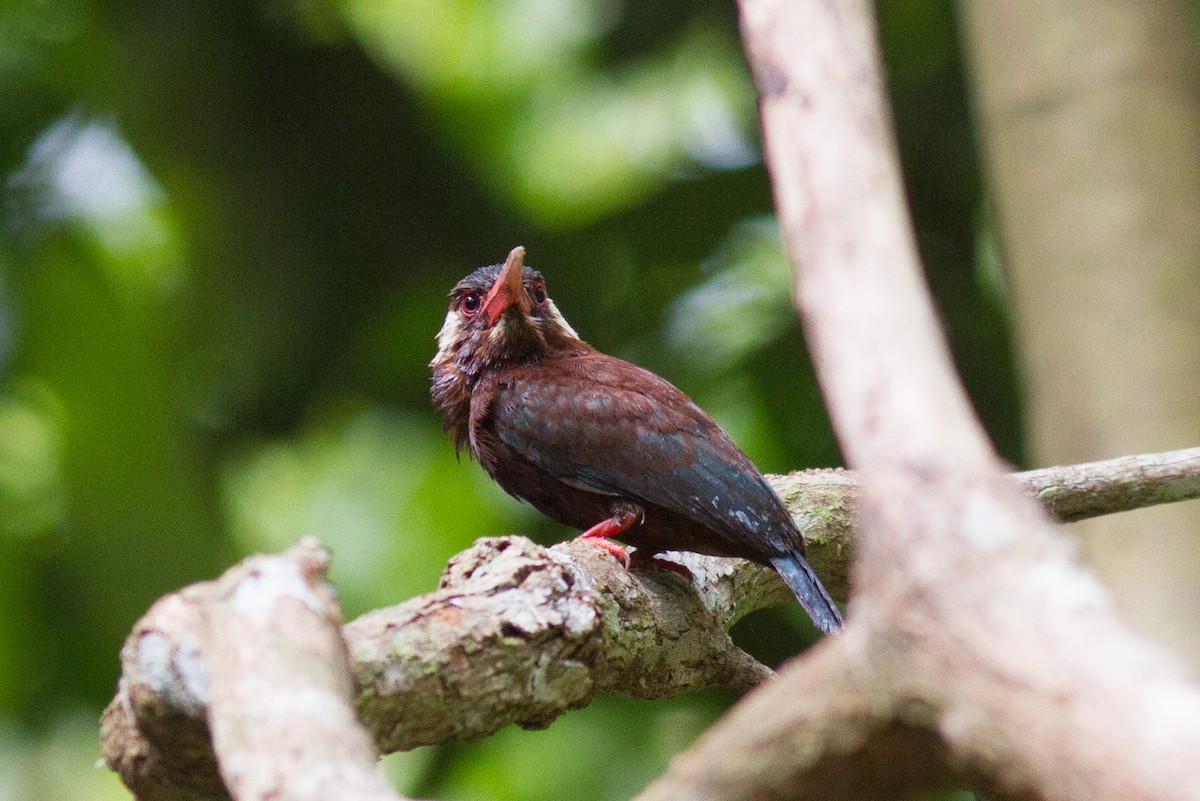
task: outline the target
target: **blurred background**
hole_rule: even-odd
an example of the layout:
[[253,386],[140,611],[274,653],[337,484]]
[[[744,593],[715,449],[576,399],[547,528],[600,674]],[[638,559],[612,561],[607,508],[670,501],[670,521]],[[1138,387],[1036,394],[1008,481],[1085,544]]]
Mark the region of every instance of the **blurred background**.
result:
[[[428,369],[449,290],[461,276],[523,244],[566,318],[593,345],[663,373],[708,409],[766,472],[840,463],[796,321],[759,146],[754,95],[739,47],[733,3],[650,0],[274,0],[210,3],[11,0],[0,5],[0,800],[129,798],[98,760],[97,716],[114,691],[121,640],[156,597],[216,574],[248,552],[280,549],[309,533],[329,544],[346,617],[432,589],[447,559],[479,536],[520,531],[547,542],[571,534],[500,492],[470,460],[458,461],[428,400]],[[880,22],[904,168],[923,258],[966,384],[1003,457],[1025,463],[1002,251],[982,185],[954,4],[944,0],[881,3]],[[429,748],[387,759],[387,769],[402,792],[449,799],[624,799],[641,787],[734,699],[714,691],[659,704],[605,698],[539,732],[508,730],[480,743]],[[814,638],[801,613],[789,608],[752,615],[735,633],[758,657],[776,664]]]

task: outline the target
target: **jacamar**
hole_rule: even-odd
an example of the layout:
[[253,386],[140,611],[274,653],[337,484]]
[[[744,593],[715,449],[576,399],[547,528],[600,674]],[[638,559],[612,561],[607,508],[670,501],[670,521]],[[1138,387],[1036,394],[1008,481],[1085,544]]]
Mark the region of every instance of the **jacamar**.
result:
[[524,248],[516,247],[503,265],[483,266],[460,281],[451,292],[449,311],[438,335],[431,396],[458,451],[464,446],[503,489],[559,522],[585,531],[581,536],[624,558],[624,549],[609,538],[616,537],[649,557],[667,549],[739,557],[775,567],[820,630],[830,633],[841,626],[840,613],[804,558],[804,539],[787,510],[756,467],[708,414],[668,381],[633,364],[602,353],[580,339],[549,298],[542,274],[524,265]]

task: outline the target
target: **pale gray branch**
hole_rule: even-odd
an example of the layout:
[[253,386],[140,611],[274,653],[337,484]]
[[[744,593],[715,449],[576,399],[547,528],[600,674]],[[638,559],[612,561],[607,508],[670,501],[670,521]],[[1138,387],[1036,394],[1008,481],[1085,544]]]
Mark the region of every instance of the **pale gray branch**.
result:
[[[542,726],[602,691],[643,698],[670,697],[713,684],[745,690],[773,674],[731,643],[727,630],[742,614],[792,597],[773,571],[738,560],[678,554],[671,557],[689,570],[692,579],[661,570],[630,571],[590,543],[573,541],[547,549],[519,536],[483,539],[451,561],[438,590],[355,620],[342,628],[359,715],[376,740],[363,740],[337,711],[335,689],[351,686],[341,672],[345,657],[316,613],[317,588],[299,601],[267,586],[265,575],[296,594],[303,587],[276,563],[281,557],[252,557],[216,581],[197,584],[160,599],[135,626],[122,651],[122,679],[101,724],[105,759],[142,801],[228,798],[221,775],[240,798],[262,798],[292,773],[266,753],[278,747],[314,766],[331,761],[321,776],[339,776],[350,787],[377,793],[361,768],[370,746],[390,751],[425,744],[483,737],[506,725]],[[240,617],[250,602],[281,604],[287,619]],[[300,695],[336,718],[326,729],[305,718],[313,708],[286,701]],[[301,735],[315,743],[338,738],[341,748],[321,747],[316,755],[287,737]],[[323,785],[288,789],[305,798]],[[302,567],[313,560],[301,551],[290,558]],[[255,714],[279,715],[276,724],[252,719]],[[220,758],[213,759],[210,730]]]
[[[1011,474],[1019,486],[1039,503],[1054,520],[1069,522],[1162,504],[1200,498],[1200,446],[1175,451],[1137,455],[1074,465],[1049,467]],[[854,526],[859,507],[860,479],[858,471],[837,469],[815,469],[766,477],[789,508],[809,543],[808,558],[835,598],[844,599],[849,595],[847,582],[854,543]]]
[[727,714],[722,723],[673,760],[668,771],[638,796],[638,801],[674,801],[678,799],[710,798],[725,801],[756,801],[760,799],[818,798],[824,801],[911,798],[922,792],[953,786],[955,776],[936,738],[921,728],[893,719],[887,698],[874,694],[857,663],[860,656],[851,636],[828,637],[795,663],[775,681],[748,695]]
[[254,556],[231,568],[219,580],[197,584],[163,598],[139,621],[122,651],[123,673],[116,697],[105,712],[101,727],[105,759],[141,801],[196,801],[233,798],[243,801],[330,799],[400,800],[385,785],[376,771],[377,749],[353,711],[354,688],[339,627],[340,612],[324,579],[329,554],[311,538],[278,556]]
[[[686,554],[670,555],[689,570],[693,580],[656,570],[629,572],[589,543],[567,542],[547,549],[518,536],[484,539],[452,560],[437,591],[367,614],[343,627],[360,716],[383,751],[485,736],[508,724],[540,726],[602,692],[645,698],[671,697],[709,684],[745,689],[762,681],[771,672],[734,647],[726,632],[742,615],[792,598],[772,571],[743,561]],[[164,597],[138,622],[121,654],[124,670],[117,696],[104,715],[105,758],[142,799],[226,797],[210,744],[210,699],[216,697],[214,672],[233,681],[238,670],[253,668],[249,659],[235,671],[226,657],[214,664],[213,648],[230,655],[242,646],[296,652],[280,629],[272,637],[221,624],[221,643],[213,643],[213,615],[227,615],[226,589],[260,568],[250,559],[218,581],[201,583]],[[1200,449],[1019,473],[1015,480],[1064,508],[1094,512],[1194,493]],[[859,490],[856,473],[843,470],[814,470],[770,478],[810,539],[809,558],[825,582],[843,599]],[[913,731],[876,721],[865,754],[908,753],[900,741]],[[797,694],[820,706],[831,685],[821,679]],[[823,763],[800,770],[810,781],[825,775]],[[300,661],[296,668],[309,668],[325,661],[314,656]],[[822,724],[835,731],[844,724],[831,717]],[[941,764],[908,758],[905,765]]]
[[[848,704],[840,740],[861,770],[882,769],[861,744],[877,729],[899,723],[937,739],[952,763],[1006,795],[1079,801],[1200,798],[1200,691],[1172,657],[1131,632],[1102,586],[1076,563],[1071,546],[1003,472],[957,381],[923,283],[894,154],[870,5],[865,1],[741,0],[743,38],[760,96],[765,144],[782,230],[797,275],[797,296],[813,358],[842,449],[862,478],[853,603],[844,637],[853,683],[872,704]],[[775,746],[812,723],[810,698],[828,691],[802,657],[757,693],[756,708],[779,710],[765,741],[747,736],[738,711],[716,725],[649,797],[700,799],[843,798],[853,770],[822,783],[779,784],[776,776],[803,776],[815,763],[806,750]]]
[[340,629],[340,610],[325,579],[329,556],[314,540],[305,540],[281,556],[264,555],[249,558],[217,580],[208,616],[211,681],[208,720],[220,773],[231,795],[239,801],[400,801],[377,772],[377,748],[355,714],[353,701],[355,690]]
[[528,727],[542,727],[564,712],[587,704],[597,692],[658,699],[714,684],[745,690],[769,676],[770,671],[734,646],[726,630],[742,613],[791,598],[772,571],[739,560],[715,559],[688,554],[673,555],[693,573],[692,585],[674,573],[655,570],[630,572],[591,543],[572,541],[546,549],[518,536],[483,540],[453,559],[438,590],[400,605],[366,614],[344,628],[360,692],[359,709],[385,752],[425,744],[482,737],[512,723]]
[[1014,476],[1028,492],[1032,492],[1055,519],[1067,522],[1178,501],[1200,498],[1200,446],[1170,452],[1138,455],[1075,465],[1045,468],[1019,473]]

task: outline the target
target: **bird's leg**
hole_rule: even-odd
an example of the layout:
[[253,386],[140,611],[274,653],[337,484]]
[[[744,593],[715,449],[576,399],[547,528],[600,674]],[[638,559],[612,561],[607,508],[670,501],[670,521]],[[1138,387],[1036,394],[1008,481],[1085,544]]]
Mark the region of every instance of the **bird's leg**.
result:
[[630,559],[625,547],[611,539],[643,520],[644,511],[634,504],[624,503],[616,506],[611,517],[591,527],[579,535],[578,539],[588,540],[616,557],[628,568],[630,564]]
[[631,559],[625,547],[611,539],[644,520],[644,510],[635,504],[624,502],[619,505],[615,505],[612,516],[583,532],[578,538],[588,540],[617,557],[629,569],[633,563],[640,567],[646,567],[673,572],[690,581],[694,578],[690,570],[681,564],[660,558],[649,552],[636,551]]

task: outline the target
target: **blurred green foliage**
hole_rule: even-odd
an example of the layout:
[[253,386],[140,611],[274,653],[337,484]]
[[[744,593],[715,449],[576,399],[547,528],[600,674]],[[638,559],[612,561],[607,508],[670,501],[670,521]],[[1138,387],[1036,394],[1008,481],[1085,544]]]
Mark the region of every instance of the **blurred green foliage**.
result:
[[[480,536],[519,530],[548,540],[568,534],[497,490],[469,460],[458,462],[427,399],[427,366],[449,288],[465,273],[523,243],[570,321],[593,344],[665,374],[710,410],[766,471],[837,463],[838,457],[789,300],[789,280],[758,149],[754,97],[739,50],[733,4],[558,0],[294,0],[221,4],[16,0],[0,4],[0,648],[0,799],[127,797],[106,771],[92,768],[99,753],[93,721],[114,690],[121,639],[160,594],[218,573],[241,555],[316,534],[335,550],[335,579],[349,616],[432,588],[447,558]],[[999,269],[981,193],[952,9],[948,0],[913,0],[879,7],[896,122],[923,255],[966,381],[1003,454],[1019,462],[1016,400]],[[656,705],[607,698],[536,733],[508,730],[482,743],[419,750],[387,761],[400,787],[448,799],[625,798],[664,767],[731,699],[706,693]],[[754,615],[737,635],[764,659],[782,660],[812,636],[801,617],[786,609]]]

